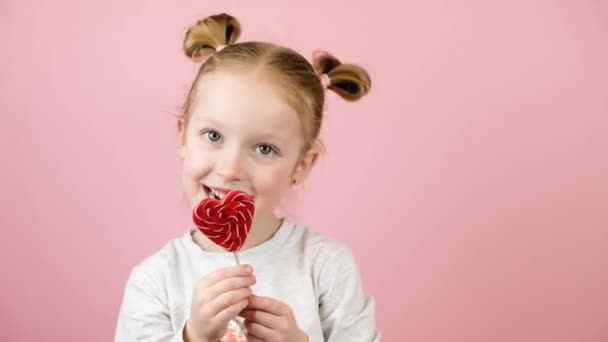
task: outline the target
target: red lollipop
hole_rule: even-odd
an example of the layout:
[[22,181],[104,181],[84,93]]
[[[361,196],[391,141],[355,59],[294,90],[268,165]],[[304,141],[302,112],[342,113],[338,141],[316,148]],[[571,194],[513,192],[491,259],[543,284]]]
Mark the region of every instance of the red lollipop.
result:
[[213,198],[207,198],[203,200],[194,208],[193,215],[193,220],[198,229],[212,241],[228,251],[235,252],[241,249],[245,242],[250,231],[254,213],[254,203],[252,197],[246,193],[238,190],[233,190],[229,192],[220,200]]

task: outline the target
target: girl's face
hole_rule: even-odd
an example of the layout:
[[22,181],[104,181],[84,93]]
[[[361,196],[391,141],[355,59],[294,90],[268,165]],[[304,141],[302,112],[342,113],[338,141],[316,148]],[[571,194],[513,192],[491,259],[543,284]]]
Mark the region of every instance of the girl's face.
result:
[[180,153],[183,159],[182,182],[186,194],[193,206],[203,199],[215,195],[223,196],[228,190],[235,189],[247,192],[254,197],[256,221],[259,217],[270,217],[292,184],[293,179],[301,180],[309,170],[315,160],[315,152],[311,150],[303,156],[302,151],[305,142],[299,116],[279,95],[271,83],[253,73],[214,72],[205,75],[200,79],[187,126],[180,125]]

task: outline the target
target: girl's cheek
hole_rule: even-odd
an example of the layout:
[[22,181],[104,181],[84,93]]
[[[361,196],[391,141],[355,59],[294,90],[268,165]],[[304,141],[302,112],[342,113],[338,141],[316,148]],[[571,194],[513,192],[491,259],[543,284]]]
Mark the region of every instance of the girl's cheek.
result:
[[284,186],[288,185],[291,174],[290,174],[289,170],[279,169],[271,169],[264,173],[264,188],[269,191],[275,190]]
[[206,156],[202,153],[189,150],[184,159],[183,166],[186,173],[191,174],[199,173],[207,165],[208,165],[211,159],[211,155],[206,155]]

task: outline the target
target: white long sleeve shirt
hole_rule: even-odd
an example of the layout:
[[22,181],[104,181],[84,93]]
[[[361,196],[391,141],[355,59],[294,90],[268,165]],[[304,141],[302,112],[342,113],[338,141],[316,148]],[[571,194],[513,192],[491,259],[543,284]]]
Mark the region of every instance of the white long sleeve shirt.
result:
[[[289,305],[294,313],[298,325],[308,336],[310,342],[380,342],[380,337],[375,320],[375,300],[364,292],[356,263],[349,249],[343,244],[285,219],[279,229],[271,239],[257,246],[239,253],[240,263],[252,265],[257,283],[251,287],[255,294],[275,298]],[[159,251],[145,259],[133,268],[126,283],[124,295],[118,317],[115,335],[115,342],[160,341],[182,341],[183,328],[189,317],[193,289],[200,278],[213,271],[236,263],[233,253],[207,252],[193,242],[191,227],[183,236],[171,240]],[[239,321],[235,318],[230,327],[238,326]],[[242,341],[234,337],[231,341]]]

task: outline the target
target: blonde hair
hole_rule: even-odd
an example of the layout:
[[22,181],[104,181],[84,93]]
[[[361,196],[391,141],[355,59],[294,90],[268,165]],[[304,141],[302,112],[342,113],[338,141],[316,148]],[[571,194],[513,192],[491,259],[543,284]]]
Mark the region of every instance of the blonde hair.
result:
[[[266,42],[257,41],[237,43],[242,30],[238,20],[232,16],[222,13],[199,20],[187,30],[183,43],[183,48],[185,55],[195,61],[203,61],[189,92],[183,110],[183,115],[186,123],[195,101],[196,89],[201,78],[204,74],[219,70],[226,70],[238,68],[263,68],[270,71],[267,75],[277,82],[278,89],[299,116],[302,124],[306,141],[305,150],[318,138],[322,122],[325,99],[325,88],[333,91],[347,101],[356,101],[368,93],[371,86],[371,80],[367,72],[360,66],[353,64],[345,64],[327,52],[318,52],[314,54],[311,63],[300,54],[289,48]],[[330,83],[325,87],[321,80],[322,75],[327,75]]]

